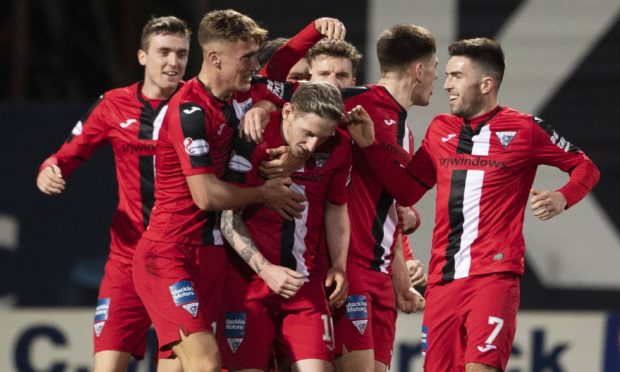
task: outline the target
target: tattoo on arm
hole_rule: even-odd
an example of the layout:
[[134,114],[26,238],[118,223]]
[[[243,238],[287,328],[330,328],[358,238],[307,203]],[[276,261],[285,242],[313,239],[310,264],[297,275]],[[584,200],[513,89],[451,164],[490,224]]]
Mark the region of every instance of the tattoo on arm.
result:
[[242,220],[241,212],[224,211],[222,214],[221,231],[226,239],[245,262],[254,269],[257,274],[261,272],[263,267],[268,261],[261,255],[256,255],[259,251],[249,235],[249,232],[246,228]]

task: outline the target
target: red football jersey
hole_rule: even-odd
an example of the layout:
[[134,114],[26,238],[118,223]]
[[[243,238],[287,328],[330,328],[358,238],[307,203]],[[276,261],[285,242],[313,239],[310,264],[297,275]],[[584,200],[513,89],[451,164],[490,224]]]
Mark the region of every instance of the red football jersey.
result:
[[436,212],[429,271],[429,283],[445,282],[474,275],[503,272],[523,273],[525,245],[522,230],[524,213],[538,164],[552,165],[571,174],[568,183],[560,189],[570,206],[582,199],[595,186],[599,176],[598,169],[586,155],[540,119],[519,112],[511,108],[499,106],[490,112],[467,121],[453,115],[439,115],[432,121],[420,148],[405,170],[393,161],[386,160],[388,154],[375,145],[369,147],[362,152],[373,159],[380,159],[372,165],[386,176],[400,181],[393,184],[390,192],[404,204],[417,202],[426,190],[437,184]]
[[[351,144],[341,131],[337,130],[335,135],[317,149],[303,167],[291,175],[293,182],[291,188],[306,197],[305,207],[301,218],[293,221],[285,220],[275,211],[259,205],[246,207],[243,212],[243,218],[252,238],[261,252],[271,263],[288,267],[301,273],[310,278],[323,275],[326,269],[326,243],[324,231],[324,219],[325,201],[340,205],[348,202],[347,181],[351,166]],[[235,139],[229,164],[223,179],[245,186],[255,186],[264,183],[257,170],[262,161],[270,160],[265,150],[286,144],[281,135],[281,113],[273,113],[264,133],[263,140],[259,145],[240,139]],[[235,265],[243,271],[248,272],[249,268],[239,257],[234,259]]]
[[[351,177],[348,209],[351,222],[351,238],[347,261],[376,271],[391,273],[391,262],[394,252],[395,240],[398,234],[397,218],[394,200],[385,188],[385,184],[395,180],[375,174],[368,164],[368,160],[361,154],[358,146],[353,146],[353,165]],[[374,123],[376,138],[383,148],[391,153],[405,165],[413,155],[413,138],[406,123],[407,112],[391,95],[383,86],[369,85],[363,87],[347,88],[342,90],[346,110],[350,110],[358,105],[362,105],[369,114]]]
[[269,100],[281,106],[285,98],[289,98],[293,91],[294,84],[274,82],[261,77],[253,78],[250,91],[243,93],[235,93],[229,101],[223,101],[213,96],[197,77],[191,80],[172,98],[161,128],[158,143],[156,169],[156,200],[149,226],[144,235],[149,240],[190,244],[219,245],[223,244],[215,211],[203,212],[195,205],[186,180],[187,176],[212,173],[219,177],[223,174],[229,157],[230,145],[239,121],[247,110],[255,103],[264,99]]
[[154,201],[154,158],[158,134],[167,106],[167,101],[155,101],[160,103],[155,107],[139,93],[143,84],[137,83],[130,86],[111,90],[102,95],[81,120],[77,122],[70,135],[61,148],[41,165],[41,169],[54,163],[61,169],[63,177],[67,178],[79,164],[89,159],[96,150],[106,143],[110,143],[113,147],[118,187],[119,202],[111,224],[111,257],[125,263],[131,263],[134,249],[144,230],[148,224]]

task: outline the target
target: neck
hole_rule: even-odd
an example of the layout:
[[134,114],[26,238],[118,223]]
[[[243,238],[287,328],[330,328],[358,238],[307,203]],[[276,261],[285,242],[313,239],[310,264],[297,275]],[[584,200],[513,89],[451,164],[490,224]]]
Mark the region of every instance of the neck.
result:
[[233,90],[228,87],[218,75],[216,71],[213,71],[205,66],[204,62],[201,70],[199,73],[198,77],[200,80],[214,97],[225,101],[229,99],[233,94]]
[[392,95],[401,106],[407,110],[413,106],[413,103],[411,99],[413,91],[417,83],[414,77],[409,74],[399,74],[395,72],[389,72],[382,75],[377,84],[386,88],[388,92]]
[[164,90],[145,80],[142,86],[141,90],[141,94],[145,97],[149,99],[168,99],[174,92],[176,88],[169,90]]
[[469,120],[486,114],[490,112],[496,108],[498,104],[497,101],[496,97],[490,97],[487,99],[485,99],[480,108],[473,114],[469,117],[463,119]]

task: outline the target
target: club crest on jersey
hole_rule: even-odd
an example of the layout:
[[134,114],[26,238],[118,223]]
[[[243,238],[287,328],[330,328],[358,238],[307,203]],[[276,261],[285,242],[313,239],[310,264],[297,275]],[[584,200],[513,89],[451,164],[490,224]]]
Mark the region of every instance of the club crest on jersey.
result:
[[246,158],[242,156],[237,154],[232,150],[231,158],[228,165],[228,168],[236,172],[245,173],[249,172],[252,168],[251,162]]
[[252,104],[253,103],[251,98],[248,99],[239,103],[237,100],[233,99],[232,104],[233,102],[233,106],[237,119],[241,120],[247,111],[251,108]]
[[177,307],[181,306],[187,311],[194,317],[196,317],[199,305],[197,297],[195,292],[190,281],[184,280],[176,283],[168,287],[174,302]]
[[246,325],[246,313],[242,312],[228,312],[226,315],[224,333],[230,348],[233,353],[237,353],[236,352],[245,337]]
[[359,332],[363,335],[365,331],[368,321],[368,302],[366,296],[362,295],[352,295],[347,297],[346,308],[346,315],[347,319],[351,320],[354,325]]
[[312,153],[312,157],[313,157],[317,168],[319,169],[323,167],[331,155],[330,153]]
[[190,137],[186,137],[183,142],[186,153],[191,156],[200,156],[209,153],[209,143],[204,139],[200,139],[194,140]]
[[110,303],[110,298],[100,298],[97,303],[94,320],[94,330],[97,337],[99,337],[106,322],[108,318]]
[[504,149],[506,149],[515,136],[517,132],[515,131],[500,131],[502,132],[497,132],[495,133]]

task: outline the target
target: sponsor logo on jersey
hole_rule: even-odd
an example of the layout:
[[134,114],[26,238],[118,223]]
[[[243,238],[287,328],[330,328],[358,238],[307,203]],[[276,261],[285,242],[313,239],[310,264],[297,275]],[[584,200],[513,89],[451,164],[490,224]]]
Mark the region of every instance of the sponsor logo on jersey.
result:
[[397,121],[393,119],[386,119],[385,118],[384,123],[389,126],[393,125],[397,123]]
[[441,137],[441,141],[443,142],[447,142],[453,138],[456,137],[456,134],[452,133],[444,137]]
[[252,169],[252,165],[250,161],[246,158],[242,156],[237,154],[233,151],[231,155],[231,158],[228,165],[229,169],[237,172],[246,173]]
[[506,149],[515,136],[517,132],[515,131],[500,131],[502,132],[497,132],[495,133],[504,149]]
[[72,132],[71,132],[74,136],[78,136],[82,133],[83,125],[82,120],[78,121],[72,130]]
[[156,144],[154,143],[126,143],[128,144],[123,144],[121,147],[121,151],[126,153],[130,153],[132,154],[136,152],[143,153],[145,152],[154,154],[156,151]]
[[197,111],[202,111],[202,109],[198,106],[193,106],[187,109],[184,109],[183,112],[188,115],[189,115]]
[[119,123],[120,127],[125,129],[126,128],[127,128],[132,124],[137,122],[137,120],[135,119],[128,119],[124,122]]
[[477,346],[477,348],[480,352],[484,353],[491,350],[497,349],[498,348],[494,345],[490,344],[486,344],[484,347],[480,346]]
[[94,320],[94,330],[97,337],[99,337],[101,333],[107,319],[108,319],[110,303],[110,298],[100,298],[97,303]]
[[346,315],[347,319],[351,320],[354,325],[359,332],[363,335],[365,331],[368,321],[368,303],[367,298],[363,295],[352,295],[347,297],[346,308]]
[[208,154],[209,150],[209,143],[204,139],[200,139],[194,140],[188,136],[184,141],[184,147],[187,154],[191,156],[199,156],[203,155]]
[[224,333],[230,348],[233,353],[237,353],[236,352],[245,337],[246,325],[246,313],[242,312],[228,312],[226,315]]
[[234,99],[232,103],[233,103],[233,108],[234,108],[237,119],[241,120],[245,114],[251,107],[253,102],[251,98],[247,99],[247,100],[240,102]]
[[270,80],[267,81],[267,86],[268,90],[272,92],[275,95],[281,98],[284,94],[284,83],[282,82],[278,82]]
[[312,153],[312,157],[314,158],[316,166],[319,169],[323,167],[331,155],[330,153]]
[[192,285],[190,281],[184,280],[176,283],[168,287],[174,302],[177,307],[181,306],[187,311],[194,317],[196,317],[199,305],[197,297]]
[[504,168],[507,166],[506,162],[493,159],[483,158],[478,156],[474,157],[470,156],[460,156],[462,157],[457,157],[439,158],[440,166],[450,166],[459,167],[463,166],[468,167],[468,166],[477,167],[502,168]]

